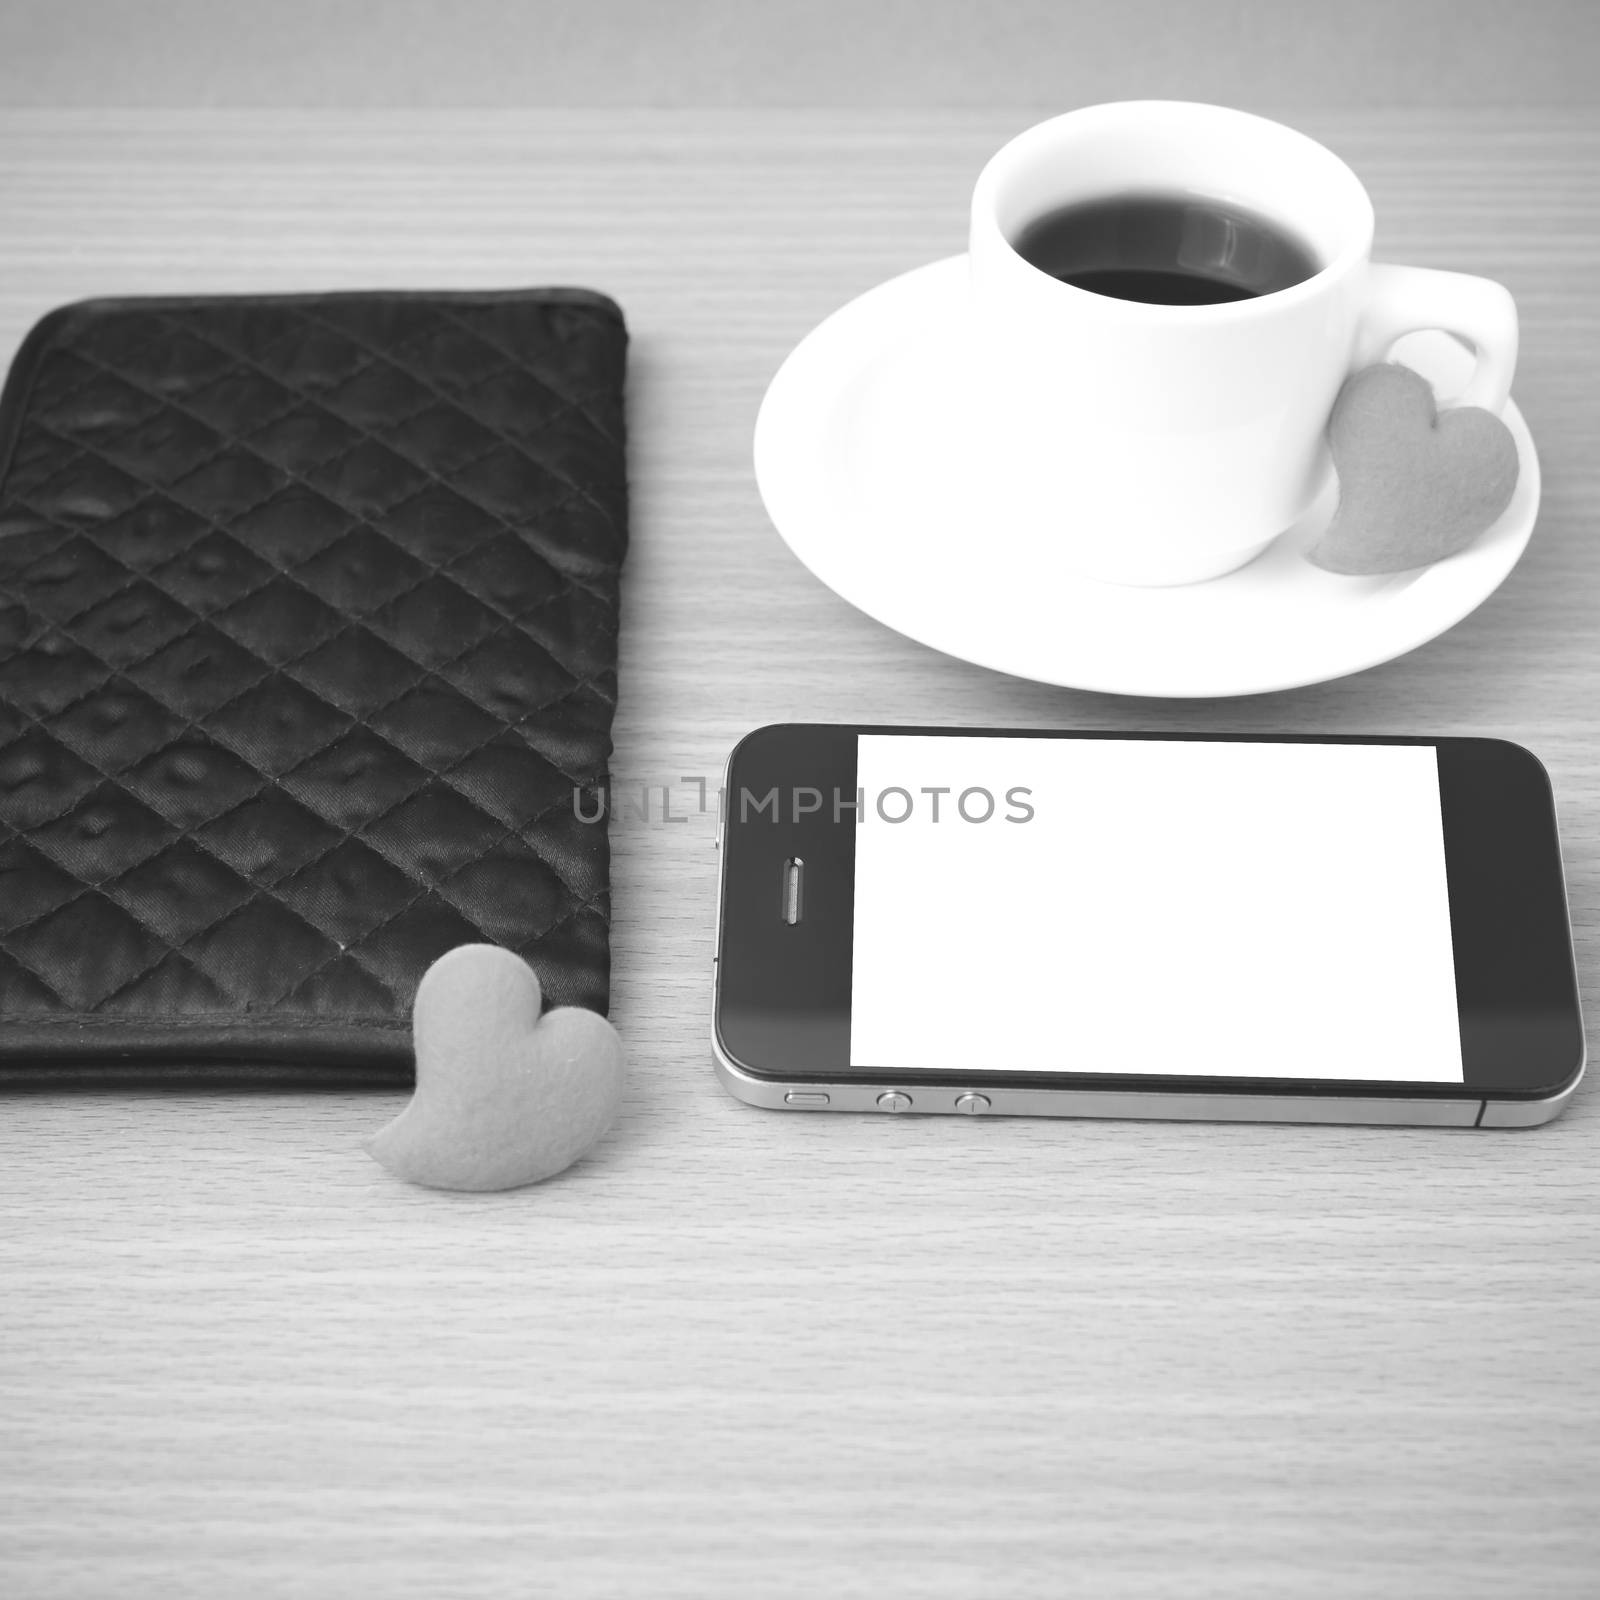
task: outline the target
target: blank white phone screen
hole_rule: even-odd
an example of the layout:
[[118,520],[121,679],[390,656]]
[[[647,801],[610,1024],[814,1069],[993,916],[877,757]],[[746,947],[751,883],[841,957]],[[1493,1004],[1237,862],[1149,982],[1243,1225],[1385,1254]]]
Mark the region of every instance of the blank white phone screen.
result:
[[943,736],[859,736],[860,823],[856,830],[851,1061],[854,1066],[975,1073],[997,1070],[1455,1083],[1463,1081],[1436,753],[1432,747]]

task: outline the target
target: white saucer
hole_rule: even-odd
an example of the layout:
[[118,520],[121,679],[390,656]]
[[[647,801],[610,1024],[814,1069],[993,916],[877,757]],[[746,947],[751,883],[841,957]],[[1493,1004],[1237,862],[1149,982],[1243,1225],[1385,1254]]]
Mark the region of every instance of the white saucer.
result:
[[[1141,696],[1213,697],[1281,690],[1346,675],[1394,658],[1439,635],[1480,605],[1510,573],[1531,535],[1541,493],[1532,437],[1514,403],[1504,413],[1521,453],[1521,473],[1511,506],[1467,551],[1419,571],[1381,578],[1341,578],[1312,567],[1301,555],[1331,517],[1337,487],[1332,482],[1311,512],[1256,560],[1232,574],[1203,583],[1158,589],[1111,586],[1005,557],[1005,532],[1026,524],[1029,508],[1005,503],[1005,485],[982,471],[963,425],[972,396],[964,381],[966,257],[926,265],[875,288],[828,317],[792,352],[768,388],[755,430],[755,471],[766,507],[782,537],[817,577],[858,608],[914,640],[989,668],[1061,686]],[[1472,364],[1466,351],[1446,334],[1416,334],[1401,343],[1395,356],[1429,377],[1442,401],[1464,386]]]

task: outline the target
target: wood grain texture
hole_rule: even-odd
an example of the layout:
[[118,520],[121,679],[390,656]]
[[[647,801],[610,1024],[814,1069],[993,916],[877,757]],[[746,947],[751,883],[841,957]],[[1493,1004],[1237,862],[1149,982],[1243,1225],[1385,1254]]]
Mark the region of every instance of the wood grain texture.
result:
[[1041,110],[1116,98],[1171,97],[1253,106],[1265,91],[1306,105],[1377,106],[1591,105],[1600,16],[1591,0],[1340,0],[1337,6],[1302,0],[983,0],[671,0],[384,0],[382,38],[374,37],[372,0],[163,0],[157,5],[115,0],[9,0],[0,10],[0,106],[97,107],[549,108],[554,107],[758,108],[1030,106]]
[[[1596,639],[1600,322],[1594,295],[1600,117],[1283,111],[1351,159],[1376,195],[1384,258],[1486,272],[1514,289],[1525,327],[1518,396],[1543,456],[1545,505],[1530,552],[1499,595],[1443,639],[1390,666],[1293,694],[1196,704],[1112,700],[1019,682],[935,655],[856,614],[803,571],[768,526],[752,483],[748,440],[761,391],[784,354],[824,313],[890,274],[960,248],[967,184],[1017,116],[731,114],[412,116],[10,114],[0,121],[0,348],[53,304],[82,294],[585,282],[618,295],[631,321],[634,547],[625,584],[618,783],[656,786],[653,820],[616,823],[615,1016],[632,1053],[625,1114],[593,1158],[544,1187],[492,1198],[410,1191],[362,1156],[358,1142],[399,1106],[396,1097],[43,1097],[0,1101],[0,1590],[12,1595],[888,1596],[1591,1596],[1599,1587],[1600,1108],[1590,1091],[1554,1126],[1529,1134],[777,1116],[738,1105],[714,1083],[706,1045],[715,853],[693,792],[745,729],[783,717],[1090,728],[1493,733],[1527,742],[1549,763],[1562,806],[1584,986],[1600,994],[1600,642]],[[688,819],[660,821],[660,786]]]

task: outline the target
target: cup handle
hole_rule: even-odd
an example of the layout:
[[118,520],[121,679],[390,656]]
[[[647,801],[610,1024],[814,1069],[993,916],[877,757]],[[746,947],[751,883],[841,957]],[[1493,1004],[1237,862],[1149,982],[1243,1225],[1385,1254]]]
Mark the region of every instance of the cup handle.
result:
[[1443,270],[1374,263],[1369,267],[1368,298],[1355,340],[1354,371],[1383,359],[1396,341],[1407,333],[1438,328],[1463,338],[1474,348],[1477,363],[1472,377],[1456,404],[1481,407],[1499,415],[1508,400],[1518,352],[1518,317],[1510,291],[1492,280]]

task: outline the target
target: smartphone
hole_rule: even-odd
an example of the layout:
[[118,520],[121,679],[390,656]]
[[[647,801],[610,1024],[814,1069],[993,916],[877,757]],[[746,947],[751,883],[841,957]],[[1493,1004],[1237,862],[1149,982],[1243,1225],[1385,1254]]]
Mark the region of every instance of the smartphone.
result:
[[731,752],[724,783],[713,1033],[718,1072],[734,1095],[759,1106],[813,1111],[1090,1116],[1515,1127],[1557,1116],[1583,1074],[1585,1046],[1553,796],[1543,765],[1520,745],[1488,738],[1104,734],[786,724],[757,729]]

